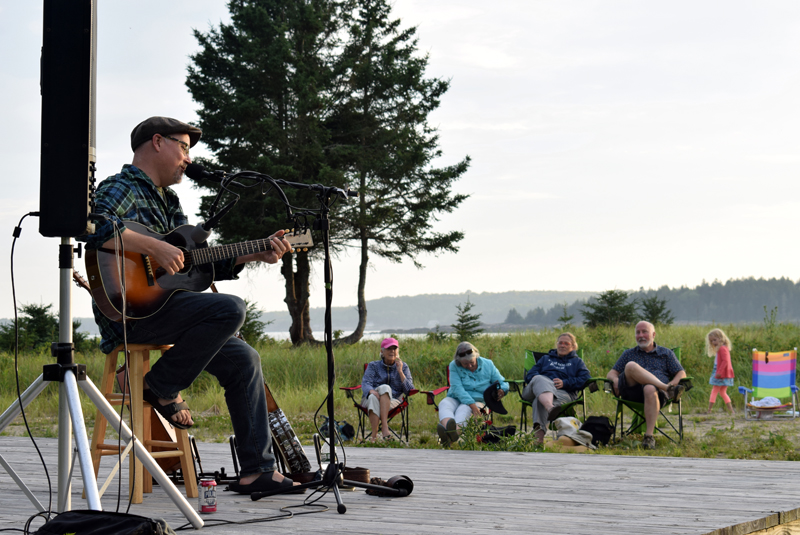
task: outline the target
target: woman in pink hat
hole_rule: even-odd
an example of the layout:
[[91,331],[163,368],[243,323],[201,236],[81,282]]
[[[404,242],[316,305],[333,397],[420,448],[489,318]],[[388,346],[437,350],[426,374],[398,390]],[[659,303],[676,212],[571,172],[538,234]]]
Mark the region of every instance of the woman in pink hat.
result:
[[362,406],[367,409],[369,419],[371,426],[371,433],[367,440],[375,442],[378,438],[378,428],[380,424],[382,440],[389,440],[393,436],[388,424],[388,412],[401,403],[401,396],[411,391],[414,387],[412,378],[408,365],[400,360],[399,353],[399,342],[393,338],[385,338],[381,343],[380,360],[373,361],[368,364],[362,379]]

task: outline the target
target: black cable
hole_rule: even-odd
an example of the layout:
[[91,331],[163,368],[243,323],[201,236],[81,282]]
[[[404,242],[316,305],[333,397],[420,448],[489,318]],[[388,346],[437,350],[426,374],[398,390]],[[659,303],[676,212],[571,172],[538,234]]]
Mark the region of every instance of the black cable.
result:
[[[115,256],[122,300],[123,349],[125,370],[123,378],[120,420],[117,430],[118,438],[118,462],[120,466],[118,486],[116,512],[119,512],[122,489],[122,455],[121,438],[126,396],[128,397],[128,411],[131,424],[131,448],[129,455],[136,456],[136,442],[133,435],[134,422],[130,399],[132,392],[129,373],[130,367],[129,354],[127,338],[127,320],[126,309],[127,305],[126,284],[126,272],[124,266],[125,250],[124,241],[116,219],[110,219],[114,229],[113,235],[115,242]],[[130,485],[126,515],[131,511],[134,488]],[[135,481],[137,463],[133,462],[129,477]]]
[[[232,521],[216,518],[209,520],[205,520],[203,528],[205,529],[217,526],[238,525],[252,524],[256,523],[277,521],[278,520],[289,519],[300,514],[309,514],[307,513],[294,513],[290,511],[284,511],[286,514],[239,521]],[[173,529],[175,531],[192,530],[196,529],[189,522]],[[282,512],[285,508],[281,508]],[[313,511],[316,512],[323,512],[321,511]]]
[[[30,527],[34,519],[38,517],[44,517],[44,512],[39,512],[29,517],[25,525],[24,530],[25,535],[31,535],[33,532],[30,531]],[[47,517],[45,520],[45,524],[51,520],[49,512]]]
[[[14,358],[15,377],[17,393],[17,397],[24,423],[29,436],[38,454],[44,470],[48,485],[48,494],[49,498],[48,505],[46,512],[49,520],[52,510],[52,500],[53,494],[51,481],[47,467],[40,449],[32,433],[27,419],[22,401],[18,367],[19,351],[19,322],[15,287],[14,266],[14,257],[15,245],[17,240],[21,234],[23,220],[29,216],[39,216],[39,212],[29,212],[22,217],[14,230],[10,256],[11,272],[11,281],[12,297],[14,309],[14,323],[15,335]],[[43,514],[39,512],[36,516]]]

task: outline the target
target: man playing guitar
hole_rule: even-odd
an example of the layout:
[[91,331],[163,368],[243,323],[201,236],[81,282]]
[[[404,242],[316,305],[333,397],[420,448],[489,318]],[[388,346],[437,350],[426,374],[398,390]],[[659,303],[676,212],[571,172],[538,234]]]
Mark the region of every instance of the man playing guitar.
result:
[[[237,452],[242,476],[230,489],[244,494],[290,487],[294,483],[276,470],[269,429],[267,403],[259,353],[234,335],[244,323],[246,308],[243,300],[233,295],[177,291],[151,316],[126,321],[128,343],[173,344],[155,364],[145,377],[144,398],[176,427],[187,428],[193,424],[190,412],[179,394],[205,370],[217,378],[223,388],[237,441]],[[131,134],[131,146],[134,152],[132,164],[123,166],[121,172],[104,180],[97,189],[96,210],[115,222],[120,231],[118,238],[110,220],[97,225],[94,234],[79,238],[86,242],[87,250],[116,251],[120,237],[126,253],[137,253],[157,267],[157,273],[172,276],[184,269],[184,251],[172,244],[125,228],[124,221],[135,221],[162,235],[189,223],[171,186],[181,182],[186,166],[191,163],[188,150],[197,143],[202,133],[200,129],[168,117],[151,117],[135,127]],[[215,262],[213,266],[215,279],[235,279],[247,262],[275,263],[292,248],[283,237],[283,230],[269,237],[270,250]],[[123,324],[106,317],[93,301],[94,314],[102,336],[101,349],[107,353],[123,341]]]

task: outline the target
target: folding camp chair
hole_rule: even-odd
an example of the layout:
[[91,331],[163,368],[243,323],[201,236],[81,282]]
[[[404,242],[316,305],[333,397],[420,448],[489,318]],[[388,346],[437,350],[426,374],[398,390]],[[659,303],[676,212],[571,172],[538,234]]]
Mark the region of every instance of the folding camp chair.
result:
[[[623,399],[614,395],[611,381],[605,379],[604,391],[610,394],[617,403],[614,426],[614,437],[616,441],[617,427],[619,427],[620,439],[635,433],[640,434],[645,433],[646,421],[644,414],[644,403],[640,403]],[[664,436],[674,443],[682,442],[683,436],[682,404],[682,399],[676,400],[668,400],[659,410],[659,420],[663,419],[667,423],[666,431],[657,425],[655,431]],[[633,414],[630,426],[626,429],[624,425],[624,410],[626,406]],[[679,384],[684,386],[686,393],[693,387],[691,377],[687,377],[680,380]],[[678,361],[681,362],[681,347],[672,349]],[[671,414],[673,406],[677,406],[678,413],[677,417]],[[670,433],[674,434],[678,439],[673,438]]]
[[[548,353],[543,353],[530,350],[526,350],[524,364],[523,379],[519,380],[509,380],[510,390],[518,394],[521,406],[520,426],[523,432],[527,432],[528,420],[528,408],[532,409],[532,402],[526,400],[521,397],[526,384],[525,377],[530,369],[534,367],[537,362]],[[590,392],[595,392],[599,390],[598,383],[604,381],[604,378],[596,378],[592,377],[581,388],[579,396],[576,399],[561,405],[560,416],[572,416],[578,418],[582,421],[586,421],[586,403],[585,390],[588,388]],[[577,351],[578,356],[583,359],[583,348],[579,348]],[[577,417],[577,409],[580,408],[582,413],[582,417]]]
[[[798,414],[798,388],[795,384],[797,348],[791,351],[769,352],[759,352],[754,348],[752,354],[752,390],[743,386],[738,387],[739,392],[745,396],[744,403],[745,420],[768,419],[795,419]],[[790,400],[781,404],[765,407],[760,407],[753,404],[756,398],[764,398],[773,397],[779,400]]]
[[[420,391],[416,389],[413,389],[401,397],[401,403],[395,407],[390,409],[388,413],[387,424],[391,422],[394,417],[400,415],[400,429],[399,433],[389,426],[390,431],[397,439],[408,443],[409,439],[409,423],[410,397]],[[369,417],[367,408],[361,405],[361,397],[355,398],[355,392],[361,389],[361,385],[351,387],[340,387],[354,404],[358,414],[358,428],[356,431],[356,437],[360,434],[363,442],[371,436],[371,429],[368,434],[366,430],[369,426]],[[364,363],[365,372],[369,363]]]

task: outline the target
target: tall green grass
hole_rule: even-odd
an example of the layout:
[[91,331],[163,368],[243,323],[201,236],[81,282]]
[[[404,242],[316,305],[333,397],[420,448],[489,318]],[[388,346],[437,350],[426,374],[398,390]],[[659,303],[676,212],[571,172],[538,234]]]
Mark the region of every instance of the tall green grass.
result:
[[[327,388],[327,365],[325,349],[320,346],[292,347],[289,343],[272,341],[258,345],[265,377],[277,401],[304,442],[314,433],[313,414],[323,402]],[[770,324],[766,322],[761,325],[721,325],[733,342],[732,360],[735,373],[735,387],[728,390],[736,406],[741,409],[742,398],[736,391],[736,385],[751,385],[751,352],[753,348],[768,350],[790,349],[800,345],[800,326],[789,324]],[[689,414],[706,410],[710,391],[708,380],[714,361],[705,354],[705,335],[713,326],[690,326],[660,326],[656,333],[657,344],[669,347],[681,347],[683,364],[695,387],[684,396],[684,411]],[[495,336],[483,336],[474,341],[483,356],[491,359],[507,379],[522,379],[524,351],[530,349],[543,351],[552,348],[560,331],[550,329]],[[400,356],[410,366],[416,389],[431,390],[446,384],[445,368],[451,360],[458,340],[439,341],[413,338],[405,338],[400,335]],[[192,409],[197,423],[192,431],[202,440],[223,440],[231,432],[223,392],[213,378],[204,374],[183,394]],[[365,340],[353,345],[334,348],[336,381],[334,393],[336,419],[357,423],[357,412],[339,387],[360,385],[364,364],[379,357],[379,341]],[[584,352],[584,359],[593,376],[603,377],[625,349],[634,346],[633,327],[604,327],[592,329],[575,327],[571,328]],[[411,417],[412,445],[423,447],[435,444],[436,413],[422,394],[412,397]],[[35,434],[50,435],[54,433],[57,411],[57,389],[51,386],[26,411],[35,426]],[[0,352],[0,405],[7,408],[16,398],[13,355]],[[54,362],[48,353],[28,354],[19,358],[20,381],[23,390],[41,373],[42,365]],[[98,352],[76,355],[76,361],[85,364],[90,378],[99,383],[105,356]],[[588,409],[591,414],[613,415],[614,406],[610,397],[601,392],[588,395]],[[513,393],[504,401],[510,415],[498,419],[500,424],[518,422],[520,405]],[[82,401],[87,425],[91,425],[96,411],[84,397]]]

